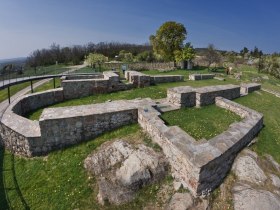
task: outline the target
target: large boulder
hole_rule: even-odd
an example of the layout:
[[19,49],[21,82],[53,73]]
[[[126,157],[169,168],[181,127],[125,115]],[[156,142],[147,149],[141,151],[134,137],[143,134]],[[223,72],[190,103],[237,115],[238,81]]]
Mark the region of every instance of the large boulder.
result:
[[234,210],[279,210],[280,208],[280,197],[268,191],[255,189],[250,186],[250,185],[240,183],[236,183],[233,189]]
[[158,153],[154,152],[152,149],[147,147],[141,144],[138,149],[133,151],[129,156],[123,163],[121,167],[116,171],[116,176],[119,181],[125,186],[129,186],[131,188],[138,189],[141,187],[160,179],[165,176],[167,163],[163,156]]
[[85,159],[84,163],[84,167],[94,175],[98,175],[107,170],[126,159],[133,151],[133,147],[129,144],[126,142],[121,140],[117,140],[117,141],[105,143],[98,149],[99,150],[94,152]]
[[156,152],[149,148],[143,145],[139,145],[133,146],[122,140],[119,140],[112,143],[107,143],[104,145],[97,151],[88,156],[85,160],[84,165],[87,170],[94,175],[98,175],[97,180],[99,188],[98,199],[99,203],[103,204],[107,201],[112,204],[121,204],[130,201],[135,197],[136,191],[147,185],[160,180],[164,178],[168,170],[168,163],[164,157],[164,155]]
[[264,172],[259,166],[256,161],[256,157],[257,157],[256,153],[252,152],[245,152],[246,156],[242,155],[238,157],[237,158],[234,163],[233,168],[232,168],[234,173],[235,173],[239,180],[243,181],[247,181],[252,183],[259,184],[263,183],[267,178],[267,177]]

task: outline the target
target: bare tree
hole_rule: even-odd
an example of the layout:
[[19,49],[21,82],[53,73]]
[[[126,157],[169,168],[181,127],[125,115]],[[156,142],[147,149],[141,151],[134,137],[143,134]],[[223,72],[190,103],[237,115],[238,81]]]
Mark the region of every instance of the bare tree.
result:
[[211,64],[215,63],[219,63],[221,60],[221,56],[219,52],[218,52],[213,44],[209,44],[206,50],[205,54],[205,58],[208,64],[208,69],[210,69]]

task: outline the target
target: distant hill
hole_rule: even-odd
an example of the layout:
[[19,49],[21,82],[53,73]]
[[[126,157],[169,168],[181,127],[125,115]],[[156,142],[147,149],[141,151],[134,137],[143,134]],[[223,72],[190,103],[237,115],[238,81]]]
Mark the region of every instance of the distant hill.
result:
[[[205,54],[207,50],[207,48],[195,48],[196,53],[199,55],[205,55]],[[220,53],[224,53],[228,51],[224,50],[216,50],[219,51]]]
[[24,65],[26,61],[26,57],[21,57],[17,58],[5,59],[0,59],[0,69],[1,71],[2,67],[6,66],[4,65],[12,64],[16,66],[22,66]]
[[26,61],[26,57],[20,57],[16,58],[4,59],[0,59],[0,64],[15,63],[24,63]]

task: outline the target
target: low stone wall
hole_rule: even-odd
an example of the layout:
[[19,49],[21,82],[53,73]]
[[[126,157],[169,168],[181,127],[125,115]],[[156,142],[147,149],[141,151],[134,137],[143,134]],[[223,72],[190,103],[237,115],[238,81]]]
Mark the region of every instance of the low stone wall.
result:
[[241,84],[241,88],[240,90],[241,94],[247,95],[246,94],[262,89],[261,88],[261,84],[255,83],[247,83],[245,84]]
[[100,79],[104,78],[104,75],[100,73],[92,73],[94,74],[90,74],[76,75],[68,75],[63,77],[62,79],[65,80],[71,80],[86,79]]
[[213,79],[215,76],[215,74],[190,74],[189,76],[189,80],[200,80]]
[[216,100],[217,105],[235,112],[244,118],[241,122],[233,123],[228,130],[206,142],[197,142],[189,135],[177,126],[167,127],[159,117],[160,113],[151,107],[147,110],[141,109],[138,112],[138,122],[145,131],[150,134],[153,140],[161,146],[171,165],[173,175],[176,180],[181,182],[186,187],[196,196],[206,195],[218,186],[231,168],[231,165],[237,153],[249,143],[260,130],[263,125],[263,116],[255,111],[223,98],[218,97]]
[[[176,65],[175,67],[174,62],[167,62],[151,63],[147,63],[142,62],[138,63],[130,63],[125,65],[127,65],[129,70],[135,70],[139,71],[144,70],[171,70],[176,69]],[[121,69],[121,66],[125,64],[122,63],[107,63],[103,64],[103,67],[107,69]]]
[[164,83],[173,82],[177,82],[184,81],[184,77],[181,75],[157,75],[153,76],[150,76],[151,85],[152,84]]
[[126,70],[125,75],[126,80],[127,80],[135,86],[133,87],[146,87],[154,84],[170,82],[176,82],[183,81],[184,79],[184,77],[180,75],[146,75],[140,72],[134,71],[127,71]]
[[[123,83],[119,80],[119,76],[116,72],[110,71],[106,72],[103,72],[102,76],[98,75],[93,75],[94,79],[80,79],[66,80],[68,79],[62,81],[61,85],[63,88],[64,99],[70,99],[83,97],[101,93],[105,93],[131,89],[132,87],[131,85],[127,85]],[[70,78],[74,78],[72,77],[70,76]]]
[[215,102],[215,98],[219,96],[231,100],[240,97],[240,86],[234,85],[218,85],[216,86],[210,86],[199,88],[196,89],[196,106],[203,106],[216,103]]
[[[39,121],[33,121],[19,115],[24,114],[26,110],[24,107],[28,104],[32,105],[35,100],[40,100],[39,94],[42,98],[53,95],[53,97],[47,97],[45,102],[40,104],[42,106],[57,102],[54,92],[58,92],[62,90],[58,90],[54,91],[49,91],[37,94],[31,94],[20,98],[12,103],[3,115],[0,126],[1,136],[4,146],[11,151],[16,154],[29,157],[43,155],[48,153],[51,151],[59,149],[91,139],[107,131],[126,125],[137,122],[138,115],[137,111],[139,107],[151,106],[156,104],[150,99],[119,101],[96,104],[83,106],[55,108],[44,109]],[[30,103],[26,102],[30,99]],[[35,107],[39,109],[39,105]]]
[[181,87],[169,88],[167,91],[167,100],[171,103],[177,106],[182,107],[192,107],[196,105],[196,89],[193,88],[189,86],[179,86]]
[[125,75],[126,80],[127,80],[131,83],[132,83],[134,87],[145,87],[150,86],[150,76],[144,74],[140,72],[134,71],[127,71],[126,70]]
[[63,101],[63,93],[61,88],[53,90],[39,93],[30,94],[23,96],[12,102],[3,115],[1,120],[0,127],[0,132],[3,143],[6,148],[16,154],[30,157],[34,155],[33,151],[39,141],[40,142],[41,137],[41,133],[38,121],[33,121],[21,116],[33,110],[59,102]]
[[240,97],[240,87],[235,85],[220,85],[216,86],[209,86],[198,88],[193,88],[188,86],[184,86],[172,88],[168,89],[167,94],[167,100],[174,105],[182,107],[203,106],[216,103],[215,102],[215,98],[219,96],[229,99],[234,99]]

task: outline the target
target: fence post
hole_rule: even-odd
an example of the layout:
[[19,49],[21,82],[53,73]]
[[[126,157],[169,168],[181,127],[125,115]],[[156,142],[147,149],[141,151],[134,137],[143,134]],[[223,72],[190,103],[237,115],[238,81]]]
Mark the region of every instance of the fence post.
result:
[[10,85],[8,85],[7,89],[8,87],[8,99],[10,105]]
[[33,81],[31,79],[31,93],[33,93]]

